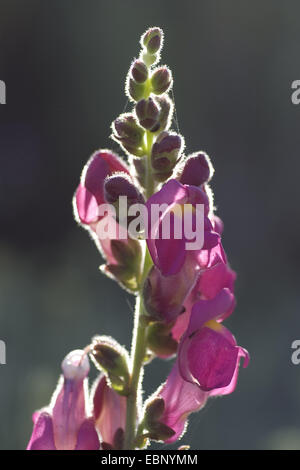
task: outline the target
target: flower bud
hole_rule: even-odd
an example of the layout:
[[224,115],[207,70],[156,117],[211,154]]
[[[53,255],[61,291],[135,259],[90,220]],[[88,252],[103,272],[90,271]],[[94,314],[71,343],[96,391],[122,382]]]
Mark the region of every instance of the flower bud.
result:
[[159,119],[158,117],[159,125],[159,130],[161,131],[168,130],[171,124],[172,119],[173,115],[174,106],[172,101],[169,97],[168,95],[164,94],[156,97],[156,100],[160,108]]
[[207,182],[212,178],[214,170],[209,158],[207,154],[203,152],[199,152],[191,155],[187,158],[184,164],[182,172],[179,180],[182,184],[186,184],[190,185],[199,186]]
[[170,177],[183,149],[184,142],[182,137],[174,133],[162,132],[153,146],[152,150],[151,159],[155,179],[160,182],[164,181]]
[[139,190],[132,184],[128,177],[119,174],[113,176],[106,179],[104,186],[104,197],[107,202],[116,206],[118,204],[120,196],[126,196],[127,200],[127,209],[134,204],[142,204],[145,202],[143,197]]
[[148,71],[147,67],[142,60],[135,60],[132,65],[131,68],[131,75],[134,80],[138,83],[143,83],[147,80],[148,76]]
[[172,81],[172,76],[170,70],[165,66],[156,69],[153,73],[151,77],[151,81],[152,89],[153,93],[159,95],[166,92],[170,88]]
[[141,126],[148,130],[154,132],[159,129],[159,124],[158,119],[160,112],[158,106],[152,98],[148,98],[147,100],[144,99],[139,101],[136,106],[136,114],[138,119]]
[[127,394],[127,386],[129,378],[128,361],[128,356],[127,351],[123,348],[114,340],[110,337],[104,336],[99,336],[94,339],[91,354],[95,362],[103,371],[107,373],[109,379],[114,390],[121,394]]
[[86,353],[82,350],[74,350],[67,355],[64,359],[61,366],[63,373],[65,379],[70,380],[78,381],[84,379],[88,375],[90,367],[89,366],[89,361]]
[[106,179],[104,186],[104,196],[107,202],[113,205],[116,211],[116,219],[119,224],[127,229],[128,229],[130,222],[135,219],[136,215],[131,216],[128,214],[130,207],[136,204],[144,204],[145,202],[144,198],[136,186],[135,187],[126,175],[118,174]]
[[145,47],[150,54],[153,54],[160,51],[163,41],[163,32],[160,28],[156,27],[152,28],[150,28],[142,35],[141,40],[141,45]]
[[137,123],[136,119],[133,115],[129,113],[120,115],[112,124],[113,135],[113,139],[120,143],[124,149],[133,154],[138,156],[142,155],[142,148],[144,131]]

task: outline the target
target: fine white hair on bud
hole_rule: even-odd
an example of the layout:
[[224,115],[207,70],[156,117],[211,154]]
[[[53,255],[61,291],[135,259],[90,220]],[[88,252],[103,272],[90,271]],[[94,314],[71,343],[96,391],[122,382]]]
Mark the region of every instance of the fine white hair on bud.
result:
[[62,363],[62,368],[63,374],[65,379],[72,380],[82,380],[88,375],[90,367],[89,364],[88,356],[86,352],[82,350],[74,350],[67,355],[64,359]]

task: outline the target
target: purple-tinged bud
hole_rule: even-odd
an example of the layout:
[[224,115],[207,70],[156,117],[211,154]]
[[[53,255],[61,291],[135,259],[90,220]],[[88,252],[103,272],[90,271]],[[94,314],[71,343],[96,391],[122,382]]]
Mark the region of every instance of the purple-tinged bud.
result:
[[133,79],[138,83],[143,83],[147,80],[148,76],[148,69],[144,62],[140,60],[135,60],[132,65],[131,68],[131,74]]
[[173,133],[166,132],[162,132],[153,146],[152,149],[151,159],[154,177],[158,181],[162,182],[169,178],[172,174],[173,170],[181,155],[183,149],[184,143],[183,139],[180,135]]
[[136,146],[140,145],[143,138],[143,131],[138,125],[135,118],[131,113],[121,115],[114,121],[113,126],[117,139],[121,140],[124,139],[129,143]]
[[145,89],[145,84],[136,82],[134,79],[130,78],[127,80],[126,89],[126,93],[129,98],[130,99],[136,102],[143,98],[144,97]]
[[141,156],[143,153],[142,147],[143,143],[144,130],[139,126],[133,114],[129,113],[121,114],[112,124],[113,136],[112,134],[113,139],[120,143],[125,150],[137,156]]
[[165,406],[163,398],[159,397],[155,397],[155,398],[148,402],[145,408],[144,419],[146,423],[149,423],[154,422],[159,420],[163,414],[164,412]]
[[160,111],[155,101],[151,98],[146,99],[148,100],[144,99],[138,102],[135,109],[137,117],[141,126],[148,130],[155,132],[159,129],[160,125],[159,124],[158,119]]
[[214,171],[213,167],[208,156],[205,152],[200,152],[189,155],[184,163],[181,175],[179,180],[182,184],[186,184],[190,185],[199,186],[207,182],[212,178]]
[[163,32],[161,29],[157,27],[152,27],[154,28],[150,28],[142,35],[141,40],[141,45],[145,47],[150,54],[154,54],[157,52],[159,52],[162,46],[163,40]]
[[142,204],[145,202],[143,196],[133,183],[129,179],[126,175],[116,174],[106,179],[104,185],[104,195],[105,199],[108,203],[113,204],[117,203],[121,195],[122,196],[127,196],[127,201],[128,207],[133,204],[139,203]]
[[116,211],[116,219],[119,224],[127,228],[130,223],[135,217],[135,215],[131,216],[128,213],[131,206],[135,204],[144,204],[145,201],[143,196],[138,189],[130,180],[125,174],[117,174],[110,177],[105,180],[104,189],[104,195],[105,199],[108,203],[113,205]]
[[74,350],[67,355],[62,362],[61,366],[65,380],[70,380],[79,381],[84,379],[88,374],[90,369],[88,357],[83,350]]
[[129,373],[128,364],[128,356],[127,351],[116,342],[113,338],[106,336],[99,336],[94,338],[91,352],[91,356],[97,366],[107,374],[113,389],[123,395],[127,394],[128,390]]
[[174,106],[172,101],[168,95],[164,94],[156,97],[156,101],[160,107],[160,112],[158,120],[160,125],[159,130],[161,131],[168,130],[171,124],[172,119],[173,115]]
[[152,89],[153,93],[159,95],[168,91],[172,83],[172,76],[171,71],[165,66],[163,66],[158,68],[152,73],[151,80]]
[[171,438],[175,433],[175,431],[161,421],[163,417],[165,410],[165,402],[163,398],[159,397],[155,397],[149,399],[145,406],[144,418],[143,422],[145,427],[148,431],[148,435],[151,439],[159,441],[162,440],[164,441]]

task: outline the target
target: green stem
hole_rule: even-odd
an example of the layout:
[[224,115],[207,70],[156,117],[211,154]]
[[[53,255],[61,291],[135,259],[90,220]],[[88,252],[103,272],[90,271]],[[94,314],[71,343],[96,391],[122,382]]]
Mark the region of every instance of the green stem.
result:
[[[126,450],[134,449],[137,431],[138,409],[138,404],[141,399],[141,384],[143,368],[143,364],[146,353],[146,330],[147,326],[143,320],[144,309],[142,292],[144,283],[152,263],[152,261],[145,242],[144,262],[140,286],[140,291],[137,296],[135,312],[135,320],[133,334],[131,356],[131,373],[129,387],[129,393],[127,399],[126,422],[124,446]],[[154,193],[155,185],[152,175],[151,166],[151,153],[153,141],[153,134],[147,130],[146,135],[146,182],[145,195],[147,199]]]
[[137,403],[140,397],[140,381],[142,374],[142,368],[146,350],[145,343],[146,327],[141,320],[141,316],[143,312],[142,299],[140,294],[137,298],[135,317],[135,324],[132,348],[132,369],[130,385],[130,392],[127,399],[127,411],[126,420],[125,441],[124,446],[126,450],[133,449],[136,434],[137,416]]
[[146,138],[147,154],[145,158],[147,159],[146,164],[146,183],[145,194],[147,200],[154,192],[155,190],[155,184],[151,168],[151,153],[153,141],[153,133],[152,133],[148,131],[146,133]]

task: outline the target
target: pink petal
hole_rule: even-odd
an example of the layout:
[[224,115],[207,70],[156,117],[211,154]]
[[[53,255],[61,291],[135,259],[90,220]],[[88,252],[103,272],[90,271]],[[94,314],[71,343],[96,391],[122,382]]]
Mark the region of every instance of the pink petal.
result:
[[64,379],[61,390],[57,396],[52,412],[53,416],[53,423],[55,443],[58,450],[74,450],[76,445],[78,432],[82,423],[86,418],[85,402],[86,398],[84,388],[84,381],[76,381]]
[[96,198],[98,205],[104,203],[103,188],[103,184],[106,177],[111,174],[115,172],[124,172],[128,173],[127,166],[121,160],[117,155],[110,151],[106,150],[101,150],[94,153],[87,163],[83,171],[81,179],[81,184]]
[[74,196],[75,200],[75,209],[78,215],[80,222],[87,225],[97,220],[98,216],[98,204],[97,200],[92,193],[87,190],[86,188],[81,185],[79,185]]
[[188,367],[192,375],[196,379],[202,390],[207,391],[227,387],[231,382],[237,365],[239,351],[238,347],[234,346],[221,334],[215,331],[210,328],[204,327],[192,337],[188,349],[187,355]]
[[45,412],[35,413],[33,418],[34,420],[34,427],[32,435],[26,450],[56,450],[54,441],[53,426],[52,418],[49,413],[44,411]]
[[[175,180],[171,180],[162,187],[162,189],[150,197],[146,204],[146,206],[148,213],[148,232],[147,243],[149,251],[155,265],[166,274],[170,272],[173,274],[178,271],[184,260],[184,253],[182,249],[184,244],[182,239],[180,240],[174,240],[173,249],[177,250],[178,247],[179,249],[178,259],[175,259],[172,264],[171,269],[169,269],[168,264],[170,257],[171,248],[168,248],[168,243],[171,240],[160,240],[161,235],[159,231],[161,227],[161,223],[164,217],[176,203],[182,203],[186,201],[187,195],[187,190],[179,183]],[[163,214],[159,214],[159,219],[154,221],[154,215],[151,209],[152,205],[161,205],[166,203],[167,209]],[[173,252],[173,258],[177,256],[177,251]],[[164,253],[167,248],[168,254]]]
[[225,287],[229,288],[232,293],[233,291],[233,287],[236,276],[234,272],[221,260],[218,255],[218,260],[216,264],[209,268],[205,270],[199,279],[198,287],[202,295],[206,298],[211,299],[216,296],[221,289]]
[[98,450],[100,447],[100,443],[98,434],[95,428],[95,423],[93,418],[87,418],[82,424],[79,429],[77,439],[75,450]]
[[204,323],[213,319],[216,319],[226,312],[231,307],[234,297],[228,288],[222,288],[213,299],[207,300],[200,300],[195,303],[192,309],[191,317],[190,322],[188,329],[188,333],[189,335],[202,327]]
[[160,421],[172,428],[176,434],[166,441],[166,443],[170,443],[176,441],[182,434],[185,429],[187,418],[190,413],[197,411],[204,407],[205,404],[208,397],[207,393],[202,391],[198,386],[187,382],[182,379],[179,373],[177,363],[175,363],[170,374],[169,375],[167,381],[163,386],[159,394],[165,400],[165,410],[162,418]]
[[93,388],[94,418],[96,423],[96,427],[101,436],[101,440],[112,445],[114,440],[115,432],[120,428],[125,429],[126,417],[126,398],[120,395],[108,386],[105,376],[100,376]]
[[239,369],[240,362],[240,358],[244,357],[244,361],[243,368],[247,368],[249,361],[249,353],[244,349],[240,347],[239,348],[238,359],[237,361],[235,370],[231,381],[229,385],[225,387],[212,390],[209,393],[210,396],[220,396],[227,395],[231,393],[235,390],[237,382]]

